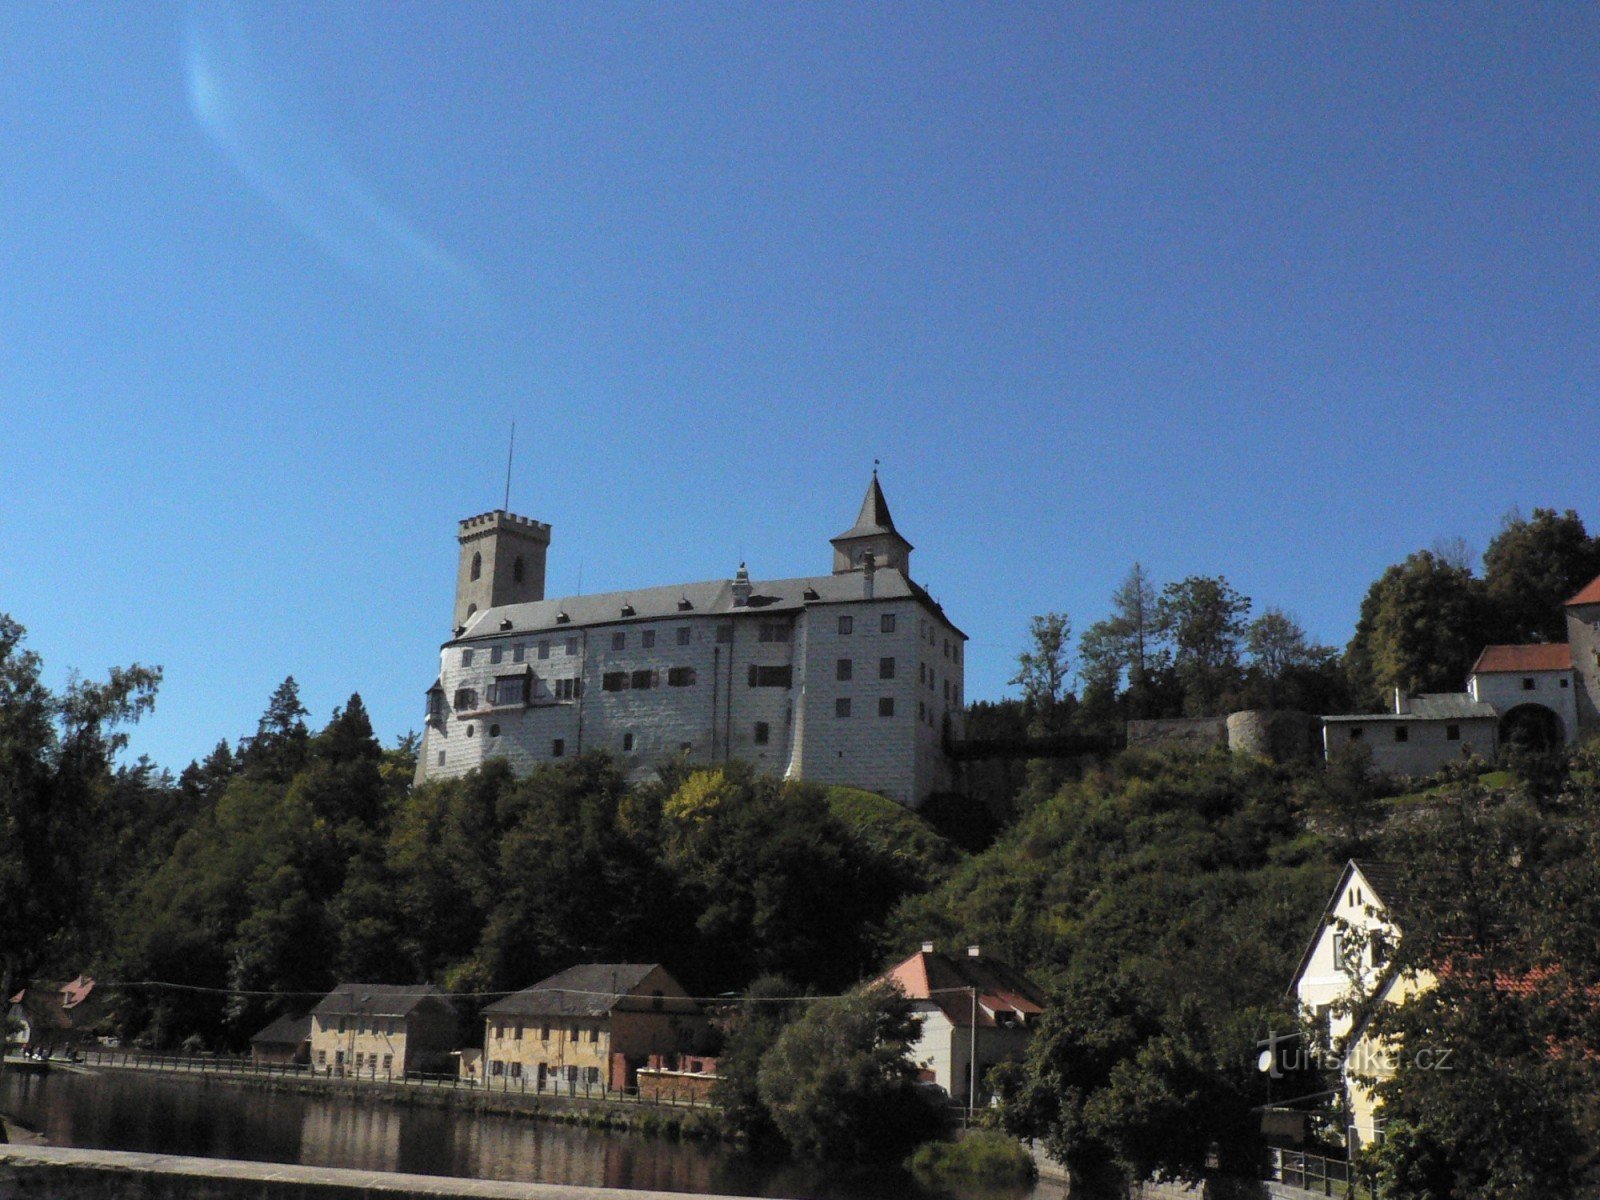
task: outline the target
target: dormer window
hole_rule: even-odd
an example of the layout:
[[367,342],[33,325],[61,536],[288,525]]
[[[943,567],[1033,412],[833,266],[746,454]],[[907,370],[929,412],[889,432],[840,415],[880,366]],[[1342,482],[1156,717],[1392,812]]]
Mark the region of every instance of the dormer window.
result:
[[501,621],[499,627],[501,631],[510,631],[513,627],[513,622],[508,618]]
[[691,611],[694,607],[691,601],[686,597],[682,597],[678,602],[677,607],[678,611]]
[[559,611],[556,616],[556,622],[559,624],[565,624],[570,622],[570,616],[564,611]]
[[624,617],[631,617],[636,615],[636,608],[630,603],[625,603],[620,610],[620,615]]

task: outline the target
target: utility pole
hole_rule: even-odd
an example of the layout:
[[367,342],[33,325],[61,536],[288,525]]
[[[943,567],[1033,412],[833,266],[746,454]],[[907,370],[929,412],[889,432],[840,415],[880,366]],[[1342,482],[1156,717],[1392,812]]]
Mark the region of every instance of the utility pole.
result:
[[969,990],[971,998],[971,1018],[969,1052],[969,1089],[968,1122],[972,1120],[976,1104],[977,1040],[977,989],[973,985]]

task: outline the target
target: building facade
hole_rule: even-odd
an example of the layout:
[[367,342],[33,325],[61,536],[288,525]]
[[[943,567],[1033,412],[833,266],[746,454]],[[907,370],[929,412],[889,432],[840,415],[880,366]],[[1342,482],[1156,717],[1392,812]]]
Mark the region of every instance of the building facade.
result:
[[763,773],[871,789],[912,807],[953,783],[945,739],[961,735],[966,637],[909,574],[912,545],[897,531],[875,474],[854,526],[832,539],[831,574],[772,580],[751,579],[742,564],[731,579],[550,599],[542,597],[550,526],[498,511],[462,521],[453,636],[442,646],[439,676],[429,691],[417,781],[458,776],[501,757],[518,772],[590,750],[608,750],[637,779],[672,757],[703,765],[745,759]]
[[453,1071],[452,1055],[459,1035],[459,1016],[451,999],[434,985],[384,985],[343,983],[312,1009],[309,1052],[312,1067],[317,1073],[378,1078],[402,1077],[409,1071]]
[[582,1095],[635,1088],[639,1071],[661,1058],[701,1049],[710,1025],[699,1005],[660,964],[591,964],[570,968],[485,1007],[483,1062],[490,1087],[501,1086],[529,1091]]

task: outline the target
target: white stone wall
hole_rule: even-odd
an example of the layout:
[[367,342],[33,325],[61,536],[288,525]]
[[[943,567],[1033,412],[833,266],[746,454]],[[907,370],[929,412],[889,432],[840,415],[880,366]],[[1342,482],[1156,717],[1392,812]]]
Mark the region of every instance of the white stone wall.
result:
[[1561,719],[1565,743],[1572,744],[1578,740],[1578,714],[1572,670],[1489,672],[1473,675],[1469,681],[1468,691],[1473,698],[1491,704],[1502,717],[1518,706],[1531,703],[1550,709]]
[[[962,684],[960,637],[914,599],[817,605],[770,614],[758,609],[533,633],[519,632],[443,648],[440,675],[447,711],[443,721],[426,724],[418,778],[454,778],[500,756],[520,774],[553,759],[553,742],[561,738],[565,757],[598,748],[619,756],[632,777],[642,777],[665,759],[684,753],[694,762],[746,759],[765,772],[866,788],[911,806],[951,781],[941,742],[946,713],[959,736]],[[533,668],[533,705],[488,706],[495,677],[520,674]],[[654,687],[605,692],[606,673],[652,671]],[[750,686],[750,667],[791,667],[790,688]],[[557,699],[559,681],[580,678],[584,689],[580,699]],[[453,700],[459,688],[477,689],[478,707],[458,712]],[[694,668],[694,686],[669,687],[672,667]],[[762,626],[786,630],[783,640],[761,640]],[[894,658],[893,679],[880,678],[883,658]],[[839,660],[851,661],[850,679],[838,679]],[[880,717],[879,700],[892,699],[894,714]],[[849,716],[837,716],[836,702],[850,700]],[[722,626],[732,626],[732,641],[716,640]],[[851,618],[851,633],[839,632],[839,617]],[[884,614],[895,617],[892,633],[881,628]],[[757,742],[758,722],[767,726],[767,742]],[[539,643],[549,643],[549,657],[538,658]],[[679,644],[679,629],[689,629],[689,644]],[[612,648],[615,634],[623,635],[624,648]],[[576,640],[577,654],[567,653],[568,640]]]
[[[1375,719],[1366,722],[1328,721],[1323,723],[1324,755],[1329,757],[1351,741],[1352,731],[1360,730],[1359,742],[1370,749],[1374,769],[1390,774],[1419,776],[1432,774],[1447,765],[1461,762],[1468,751],[1492,763],[1496,753],[1496,720],[1489,718],[1434,719]],[[1460,735],[1458,740],[1448,739],[1448,726],[1457,726]],[[1405,742],[1396,740],[1396,727],[1405,728]]]

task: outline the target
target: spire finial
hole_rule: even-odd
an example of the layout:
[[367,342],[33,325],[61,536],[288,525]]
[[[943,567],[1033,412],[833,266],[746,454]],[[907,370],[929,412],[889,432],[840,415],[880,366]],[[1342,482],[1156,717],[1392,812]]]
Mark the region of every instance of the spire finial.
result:
[[875,457],[873,465],[873,475],[875,479],[878,473],[878,469],[880,465],[880,460]]

